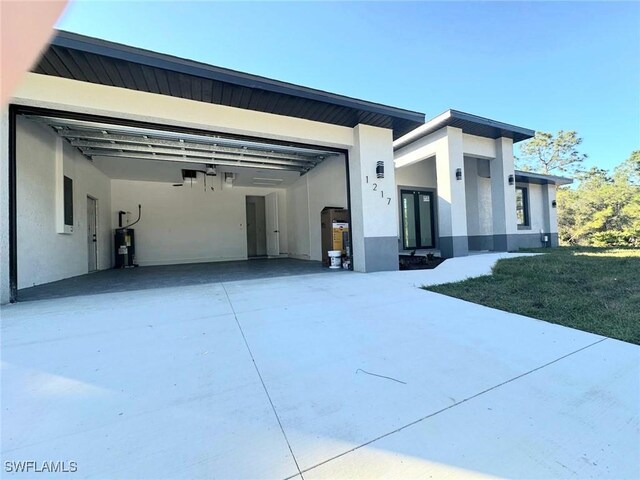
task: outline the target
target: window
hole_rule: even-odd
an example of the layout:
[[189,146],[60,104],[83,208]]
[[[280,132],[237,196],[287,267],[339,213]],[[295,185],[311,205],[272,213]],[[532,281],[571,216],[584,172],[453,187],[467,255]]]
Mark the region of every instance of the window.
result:
[[524,227],[530,227],[529,218],[529,210],[528,193],[528,189],[524,187],[516,187],[516,208],[517,224],[519,228]]

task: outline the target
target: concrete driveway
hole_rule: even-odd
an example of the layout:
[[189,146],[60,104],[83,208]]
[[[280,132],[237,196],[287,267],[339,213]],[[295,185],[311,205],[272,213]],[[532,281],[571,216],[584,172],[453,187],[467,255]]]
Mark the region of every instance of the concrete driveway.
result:
[[[457,478],[488,477],[531,478],[640,478],[640,350],[637,346],[460,301],[421,290],[415,286],[487,273],[497,258],[508,255],[492,254],[449,260],[433,271],[362,274],[342,272],[106,294],[22,303],[2,308],[2,472],[20,461],[34,461],[40,470],[46,462],[75,462],[78,471],[67,475],[72,478],[305,478]],[[33,471],[15,478],[33,478]]]

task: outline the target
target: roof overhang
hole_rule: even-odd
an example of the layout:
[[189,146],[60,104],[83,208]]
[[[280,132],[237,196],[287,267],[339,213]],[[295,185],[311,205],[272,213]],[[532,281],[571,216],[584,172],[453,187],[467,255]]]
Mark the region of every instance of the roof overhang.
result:
[[394,141],[394,150],[400,149],[412,143],[421,138],[448,126],[454,127],[462,129],[463,133],[494,139],[503,137],[512,139],[516,143],[531,138],[535,135],[535,131],[455,110],[448,110]]
[[195,101],[217,104],[350,127],[363,124],[392,129],[395,139],[423,124],[426,116],[422,113],[379,104],[206,64],[64,31],[57,31],[32,72],[93,83],[177,97]]
[[573,183],[573,179],[565,177],[556,176],[524,171],[517,170],[513,173],[515,173],[515,178],[516,182],[524,183],[545,185],[550,184],[554,184],[559,186],[563,185],[567,185]]

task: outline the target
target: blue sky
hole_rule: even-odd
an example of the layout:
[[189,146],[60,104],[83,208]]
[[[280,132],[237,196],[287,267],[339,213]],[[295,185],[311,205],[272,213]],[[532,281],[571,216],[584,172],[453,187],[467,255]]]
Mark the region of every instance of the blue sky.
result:
[[585,139],[580,149],[589,155],[588,164],[610,169],[628,157],[632,150],[640,149],[640,2],[510,2],[405,2],[323,2],[115,2],[77,1],[67,8],[58,28],[377,102],[424,112],[429,118],[451,108],[542,131],[575,130]]

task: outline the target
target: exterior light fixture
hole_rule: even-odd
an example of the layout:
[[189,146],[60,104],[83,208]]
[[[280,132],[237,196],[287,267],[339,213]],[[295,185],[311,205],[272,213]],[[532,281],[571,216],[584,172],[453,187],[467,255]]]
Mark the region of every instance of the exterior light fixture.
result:
[[377,163],[376,170],[376,174],[377,178],[384,178],[384,162],[382,161],[378,161]]
[[552,208],[556,208],[557,206],[557,202],[554,198],[554,200],[552,200],[551,204]]
[[515,178],[513,174],[510,174],[508,177],[508,184],[510,185],[514,185],[515,181]]
[[456,177],[456,180],[462,180],[462,170],[461,168],[457,168],[455,173]]

